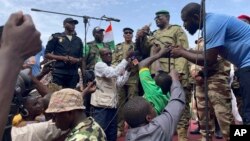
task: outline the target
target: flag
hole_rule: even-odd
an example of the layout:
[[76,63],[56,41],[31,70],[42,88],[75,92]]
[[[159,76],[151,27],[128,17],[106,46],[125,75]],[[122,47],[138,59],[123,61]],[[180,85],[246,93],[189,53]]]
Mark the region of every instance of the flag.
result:
[[113,34],[111,22],[110,22],[109,26],[106,28],[104,36],[104,42],[109,44],[110,49],[113,51],[114,51],[115,47],[114,37]]

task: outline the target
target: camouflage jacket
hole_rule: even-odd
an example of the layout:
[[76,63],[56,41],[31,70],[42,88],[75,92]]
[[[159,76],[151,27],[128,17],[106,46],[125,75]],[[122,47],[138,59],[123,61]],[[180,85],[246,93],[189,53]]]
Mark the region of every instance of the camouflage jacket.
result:
[[70,131],[72,132],[70,132],[65,140],[66,141],[107,141],[106,136],[103,130],[98,123],[95,122],[93,118],[89,117],[83,121],[78,124],[75,128]]
[[[99,47],[97,42],[95,41],[91,41],[93,42],[88,42],[86,48],[85,46],[83,53],[84,51],[84,55],[86,59],[86,69],[89,70],[94,70],[94,67],[97,62],[100,61],[100,57],[99,52],[100,47]],[[110,48],[108,44],[107,43],[103,43],[103,47]]]
[[[156,44],[160,45],[161,48],[165,47],[167,45],[177,46],[178,45],[183,47],[187,49],[188,47],[189,49],[188,41],[187,37],[183,29],[178,25],[169,25],[168,27],[162,30],[159,29],[154,32],[153,32],[152,36],[148,36],[146,40],[145,40],[143,44],[146,49],[144,50],[149,50],[147,48],[151,48],[154,44]],[[169,62],[170,64],[170,69],[173,68],[175,68],[181,75],[181,82],[184,87],[187,86],[188,82],[189,72],[189,65],[187,60],[183,58],[179,58],[175,59],[171,58],[172,59],[166,58],[160,58],[159,60],[160,68],[166,72],[170,71],[169,70]],[[151,66],[151,72],[153,75],[156,71],[156,65],[154,62]],[[150,55],[152,55],[152,50],[150,49],[151,51],[150,50]],[[169,61],[170,59],[170,63]]]
[[[120,43],[116,45],[116,48],[113,54],[112,63],[112,65],[116,66],[118,64],[124,59],[126,58],[126,55],[129,49],[132,48],[133,50],[135,49],[135,45],[134,43],[128,44],[127,45],[124,41],[123,43]],[[139,77],[139,72],[138,65],[134,66],[131,70],[131,73],[129,78],[127,82],[127,84],[130,83],[128,84],[134,83],[138,83]]]
[[[230,62],[226,61],[226,60],[219,56],[218,55],[217,61],[218,62],[209,67],[207,67],[207,70],[208,82],[219,82],[223,84],[228,85],[229,83],[230,72],[231,68],[230,66]],[[191,64],[190,71],[194,70],[199,71],[203,71],[203,67],[193,64]],[[202,41],[201,45],[196,47],[195,50],[203,50],[204,48],[203,46],[204,42]]]

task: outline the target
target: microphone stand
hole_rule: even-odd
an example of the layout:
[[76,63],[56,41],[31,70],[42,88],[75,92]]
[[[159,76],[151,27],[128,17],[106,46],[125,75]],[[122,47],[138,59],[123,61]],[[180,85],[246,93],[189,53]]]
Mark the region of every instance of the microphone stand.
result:
[[201,10],[202,10],[201,14],[202,14],[201,18],[203,19],[202,23],[203,25],[202,36],[204,40],[204,71],[203,69],[204,77],[204,86],[205,102],[205,108],[206,124],[206,141],[210,140],[209,139],[209,132],[208,134],[209,128],[209,123],[208,106],[208,85],[207,78],[208,80],[207,71],[207,62],[206,58],[207,60],[206,45],[206,13],[205,4],[205,0],[201,0]]
[[115,19],[110,18],[105,16],[105,17],[98,18],[94,17],[86,16],[85,15],[83,16],[71,14],[56,12],[43,10],[31,8],[31,11],[39,12],[50,13],[54,14],[65,15],[75,17],[83,18],[84,28],[84,47],[85,55],[86,57],[86,53],[87,37],[87,24],[89,20],[89,19],[93,19],[98,20],[111,22],[110,21],[120,22]]

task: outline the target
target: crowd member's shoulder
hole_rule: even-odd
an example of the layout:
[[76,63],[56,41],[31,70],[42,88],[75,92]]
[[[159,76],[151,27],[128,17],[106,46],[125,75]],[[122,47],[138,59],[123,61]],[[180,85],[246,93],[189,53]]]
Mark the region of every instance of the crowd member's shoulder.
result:
[[172,28],[176,29],[183,28],[181,26],[176,24],[171,24],[173,25],[169,25],[169,29]]
[[86,43],[88,44],[86,45],[93,45],[97,43],[95,41],[91,41]]
[[59,33],[54,33],[49,37],[49,41],[53,39],[55,39],[59,38],[63,36],[63,34],[58,32]]
[[73,35],[78,39],[82,41],[82,39],[78,36],[75,34]]
[[118,51],[121,50],[124,43],[123,41],[122,43],[118,43],[116,46],[116,50]]
[[157,30],[155,30],[151,32],[150,35],[155,35],[153,34],[157,33]]
[[172,25],[170,25],[169,28],[170,30],[175,31],[179,33],[182,32],[180,33],[185,33],[183,29],[180,25],[174,24]]

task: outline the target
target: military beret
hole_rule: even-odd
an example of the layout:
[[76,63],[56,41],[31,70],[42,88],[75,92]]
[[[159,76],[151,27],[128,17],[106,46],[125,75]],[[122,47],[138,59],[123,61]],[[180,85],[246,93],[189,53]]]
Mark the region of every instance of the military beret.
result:
[[158,11],[154,14],[157,15],[162,14],[169,15],[169,12],[165,10],[162,10]]
[[74,18],[66,18],[63,23],[65,24],[66,23],[71,23],[78,24],[78,21],[73,19]]
[[242,15],[238,16],[238,19],[244,19],[249,21],[250,23],[250,17],[246,15]]
[[126,28],[123,28],[123,32],[127,31],[125,30],[129,30],[133,32],[134,32],[134,30],[128,27],[124,27]]

